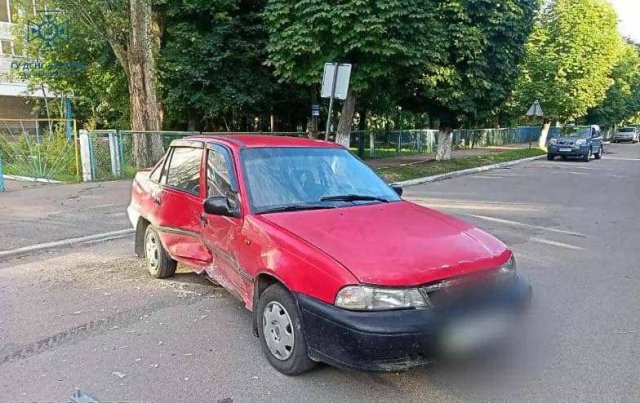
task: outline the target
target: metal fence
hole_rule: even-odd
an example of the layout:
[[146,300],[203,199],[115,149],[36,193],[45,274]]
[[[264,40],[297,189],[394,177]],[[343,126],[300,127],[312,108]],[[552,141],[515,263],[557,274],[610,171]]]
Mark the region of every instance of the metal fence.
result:
[[[423,130],[406,130],[387,132],[358,131],[352,132],[350,146],[360,157],[366,159],[383,158],[407,155],[426,154],[435,152],[438,144],[438,130],[425,129]],[[541,131],[540,127],[520,127],[516,128],[488,129],[458,129],[453,132],[453,148],[458,149],[498,146],[514,144],[534,143],[538,141]]]
[[69,119],[0,119],[0,153],[3,164],[4,175],[11,175],[35,179],[73,181],[78,179],[79,169],[79,159],[76,134],[75,136],[76,121]]
[[[138,135],[160,135],[165,150],[173,140],[196,134],[211,135],[230,135],[234,133],[203,132],[144,132],[109,130],[81,131],[79,144],[81,149],[82,177],[85,181],[100,181],[134,177],[137,170],[133,150],[134,137]],[[423,130],[406,130],[386,132],[382,131],[354,131],[351,135],[350,148],[353,153],[364,159],[384,158],[398,156],[435,153],[438,141],[438,131],[429,129]],[[454,147],[460,149],[478,147],[498,146],[509,144],[536,143],[540,135],[540,127],[520,127],[503,129],[463,129],[454,131],[453,136]],[[244,134],[255,134],[308,137],[308,132],[257,132]],[[335,134],[331,134],[329,140],[335,140]]]

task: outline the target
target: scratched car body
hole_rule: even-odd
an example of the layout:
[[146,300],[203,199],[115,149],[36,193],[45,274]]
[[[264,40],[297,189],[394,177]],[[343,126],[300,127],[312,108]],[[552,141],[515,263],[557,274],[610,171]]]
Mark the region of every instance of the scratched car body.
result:
[[231,135],[193,137],[174,141],[163,159],[150,171],[139,172],[135,177],[128,214],[136,230],[135,249],[155,278],[172,277],[178,261],[212,278],[243,301],[247,309],[253,312],[253,329],[269,362],[282,373],[293,375],[303,373],[320,361],[339,367],[373,371],[393,371],[427,363],[451,347],[464,349],[470,339],[484,340],[501,326],[478,326],[478,318],[493,317],[490,313],[519,311],[530,300],[531,286],[516,273],[515,259],[509,248],[489,234],[462,221],[401,199],[402,188],[390,186],[342,146],[317,140],[269,136]]

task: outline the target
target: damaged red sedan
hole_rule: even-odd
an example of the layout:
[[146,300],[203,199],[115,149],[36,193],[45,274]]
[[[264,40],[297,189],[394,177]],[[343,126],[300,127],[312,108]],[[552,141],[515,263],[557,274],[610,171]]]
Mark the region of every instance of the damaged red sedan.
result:
[[253,329],[269,362],[282,373],[293,375],[306,372],[318,361],[340,367],[372,371],[393,371],[427,363],[443,351],[460,349],[488,340],[500,327],[496,320],[521,310],[531,298],[531,285],[517,275],[513,253],[498,239],[462,221],[401,199],[402,189],[386,183],[346,149],[333,143],[299,138],[252,135],[191,137],[173,142],[163,159],[151,171],[139,172],[134,179],[129,217],[136,230],[135,249],[154,278],[167,278],[174,274],[178,262],[210,277],[241,299],[253,315]]

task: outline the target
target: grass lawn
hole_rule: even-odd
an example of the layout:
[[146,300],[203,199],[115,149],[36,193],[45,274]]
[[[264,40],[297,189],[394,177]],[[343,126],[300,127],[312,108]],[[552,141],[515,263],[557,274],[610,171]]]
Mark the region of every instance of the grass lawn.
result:
[[389,182],[396,182],[430,176],[461,170],[526,158],[536,156],[545,155],[546,151],[536,148],[530,149],[522,149],[504,152],[499,154],[458,158],[447,161],[429,161],[422,163],[401,166],[385,167],[376,169],[376,172]]

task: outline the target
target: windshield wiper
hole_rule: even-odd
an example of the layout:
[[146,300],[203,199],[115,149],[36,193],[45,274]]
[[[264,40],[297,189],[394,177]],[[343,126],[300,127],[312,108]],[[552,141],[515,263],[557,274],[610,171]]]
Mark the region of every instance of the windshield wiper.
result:
[[389,201],[388,199],[380,197],[368,195],[346,194],[344,195],[339,195],[322,197],[319,201],[344,201],[348,202],[357,201],[378,201],[388,203]]
[[336,207],[323,204],[302,204],[300,205],[293,205],[281,206],[259,211],[258,214],[273,213],[278,212],[301,211],[305,210],[326,209],[332,209]]

